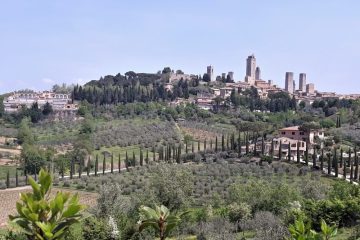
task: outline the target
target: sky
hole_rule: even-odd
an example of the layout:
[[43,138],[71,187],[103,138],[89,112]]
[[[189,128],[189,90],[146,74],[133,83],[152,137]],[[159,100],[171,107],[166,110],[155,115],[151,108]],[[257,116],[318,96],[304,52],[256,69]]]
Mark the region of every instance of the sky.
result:
[[270,79],[283,88],[286,71],[293,72],[298,87],[298,73],[307,73],[307,81],[314,83],[317,90],[324,91],[335,91],[339,93],[360,93],[360,81],[359,77],[360,63],[360,0],[304,0],[300,1],[284,0],[180,0],[97,0],[52,0],[0,0],[0,93],[28,88],[38,90],[50,89],[55,83],[77,83],[82,84],[105,75],[113,75],[129,71],[154,73],[168,66],[174,69],[182,69],[185,73],[204,74],[207,65],[213,65],[215,74],[220,76],[222,72],[234,71],[235,80],[243,80],[245,75],[245,60],[248,55],[254,54],[262,72],[262,79],[266,80]]

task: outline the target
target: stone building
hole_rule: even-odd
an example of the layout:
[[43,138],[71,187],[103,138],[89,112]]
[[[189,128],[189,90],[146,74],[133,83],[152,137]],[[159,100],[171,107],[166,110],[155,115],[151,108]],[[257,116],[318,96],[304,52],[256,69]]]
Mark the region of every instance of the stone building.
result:
[[255,84],[255,80],[256,64],[256,59],[253,53],[250,57],[249,55],[248,58],[246,60],[246,71],[245,82],[251,84],[249,85],[253,85]]
[[293,94],[294,92],[294,87],[293,72],[286,72],[285,79],[285,89],[288,93]]
[[309,94],[314,94],[315,92],[315,87],[313,83],[310,83],[306,85],[306,93]]
[[299,76],[299,90],[303,92],[307,91],[306,90],[306,73],[300,73]]
[[207,66],[207,74],[209,77],[211,81],[215,81],[214,69],[213,66],[209,65],[211,66]]

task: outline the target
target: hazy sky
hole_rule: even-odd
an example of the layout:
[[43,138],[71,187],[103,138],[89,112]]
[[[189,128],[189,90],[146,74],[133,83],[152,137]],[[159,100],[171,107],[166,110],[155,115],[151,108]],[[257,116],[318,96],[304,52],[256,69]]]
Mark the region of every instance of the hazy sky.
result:
[[277,84],[284,87],[285,71],[294,71],[296,81],[300,72],[307,73],[308,82],[314,82],[317,90],[360,93],[360,0],[303,0],[299,1],[287,0],[250,0],[246,1],[238,0],[162,0],[122,0],[75,1],[71,0],[46,1],[34,0],[1,0],[0,8],[0,93],[26,88],[41,89],[48,89],[55,83],[83,83],[104,75],[122,73],[131,70],[138,72],[155,72],[166,66],[176,69],[181,69],[187,73],[202,74],[206,71],[206,66],[212,64],[217,75],[223,72],[234,71],[236,80],[243,80],[245,73],[245,58],[254,52],[264,80],[272,79]]

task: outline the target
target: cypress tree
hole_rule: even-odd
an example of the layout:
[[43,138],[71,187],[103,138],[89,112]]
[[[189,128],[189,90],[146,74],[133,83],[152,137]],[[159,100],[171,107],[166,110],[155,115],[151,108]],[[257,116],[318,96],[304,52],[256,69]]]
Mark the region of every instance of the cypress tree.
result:
[[241,155],[241,144],[240,131],[239,133],[237,146],[238,152],[238,156],[240,159]]
[[[73,179],[73,169],[74,171],[73,166],[73,160],[71,160],[70,167],[70,179]],[[35,173],[36,175],[36,170]]]
[[176,161],[178,165],[179,163],[180,165],[181,151],[181,143],[178,148],[178,152]]
[[106,164],[106,156],[104,152],[103,162],[102,167],[103,176],[105,174]]
[[316,147],[314,146],[312,158],[313,162],[313,168],[314,170],[317,166],[316,159],[317,161]]
[[308,160],[309,156],[309,144],[307,141],[306,145],[305,158],[305,164],[308,165],[309,159]]
[[215,144],[215,152],[219,151],[218,150],[218,139],[216,135]]
[[210,139],[210,148],[212,151],[213,147],[213,141],[214,140]]
[[248,156],[249,152],[249,143],[248,138],[247,136],[246,143],[246,153]]
[[335,147],[334,152],[334,163],[333,164],[335,168],[335,176],[337,179],[338,175],[338,164],[337,155],[337,151]]
[[189,143],[185,142],[185,153],[188,154],[188,144]]
[[96,155],[95,166],[95,176],[97,176],[98,168],[98,155]]
[[278,156],[280,162],[282,158],[282,142],[280,139],[279,145],[279,149]]
[[194,142],[192,142],[192,153],[194,153]]
[[81,178],[82,172],[82,161],[80,158],[79,163],[79,170],[78,168],[79,180]]
[[[61,161],[61,172],[62,180],[64,180],[64,171],[65,171],[64,167],[64,163],[65,162]],[[26,179],[27,177],[26,170],[25,169],[25,173]],[[27,179],[26,180],[26,185],[27,183]]]
[[297,144],[297,162],[299,165],[300,161],[300,141],[298,141]]
[[15,174],[16,186],[17,188],[19,186],[18,182],[19,184],[18,177],[18,172],[16,168],[15,172],[16,176]]
[[354,151],[354,158],[355,166],[354,179],[357,180],[358,178],[358,164],[357,151],[355,146]]
[[133,150],[132,162],[132,166],[135,167],[136,165],[136,158],[135,153]]
[[118,159],[118,172],[121,173],[121,155],[119,152]]
[[221,143],[222,147],[222,151],[225,151],[225,142],[224,135],[222,135]]
[[324,165],[324,151],[322,148],[321,154],[321,158],[320,167],[321,171],[323,171]]
[[143,166],[143,153],[141,148],[140,151],[140,166]]
[[261,154],[264,155],[265,153],[265,146],[264,137],[262,137],[262,143],[261,150]]
[[327,154],[328,158],[328,171],[327,172],[329,176],[331,173],[331,167],[332,169],[331,162],[331,153],[329,153]]
[[207,146],[206,139],[204,141],[204,152],[206,150]]
[[156,159],[155,147],[152,148],[153,156],[153,160],[155,163]]
[[10,186],[10,173],[8,169],[6,176],[6,187],[9,188]]
[[148,148],[146,151],[146,158],[145,161],[147,165],[149,163],[149,161]]
[[89,155],[87,165],[87,176],[91,175],[90,174],[91,166],[91,158]]
[[227,135],[226,140],[226,150],[229,150],[229,135]]
[[344,160],[343,167],[343,178],[346,179],[347,169],[347,165],[345,161]]
[[[28,177],[26,169],[24,169],[25,181],[25,185],[29,184],[28,183]],[[64,176],[62,176],[62,179],[64,179]]]
[[344,167],[343,166],[343,150],[341,147],[340,152],[340,168]]
[[270,153],[272,159],[274,156],[274,152],[275,148],[274,150],[275,144],[274,145],[274,140],[273,138],[271,142],[271,146]]
[[291,144],[289,141],[288,148],[288,162],[291,162]]
[[350,167],[351,161],[351,148],[349,148],[348,156],[349,154],[348,159],[348,167]]
[[112,152],[111,159],[111,173],[113,173],[114,163],[113,153]]
[[200,140],[198,140],[197,143],[197,149],[199,153],[200,151]]
[[254,143],[254,147],[253,152],[254,156],[255,156],[259,155],[257,153],[257,142],[255,139]]
[[350,158],[350,180],[353,180],[354,173],[354,169],[353,165],[354,165],[352,160]]
[[129,160],[127,151],[126,150],[125,159],[125,166],[127,171],[129,172]]

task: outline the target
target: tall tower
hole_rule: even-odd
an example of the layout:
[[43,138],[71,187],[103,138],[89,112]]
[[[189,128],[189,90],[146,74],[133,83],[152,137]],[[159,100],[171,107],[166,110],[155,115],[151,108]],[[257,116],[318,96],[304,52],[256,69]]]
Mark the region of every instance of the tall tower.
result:
[[211,66],[207,66],[207,74],[212,82],[213,81],[215,80],[214,72],[214,70],[213,66],[209,65]]
[[249,55],[246,61],[246,71],[245,82],[250,83],[248,84],[254,85],[255,83],[255,79],[256,63],[256,59],[254,55],[251,55],[250,57]]
[[232,82],[233,80],[234,82],[234,72],[230,71],[229,70],[228,74]]
[[255,80],[261,80],[261,72],[260,67],[256,67],[255,74]]
[[293,76],[293,72],[286,72],[285,79],[285,90],[289,93],[293,94],[294,90],[294,83]]
[[307,91],[306,90],[306,73],[300,73],[299,78],[299,90],[303,92]]

